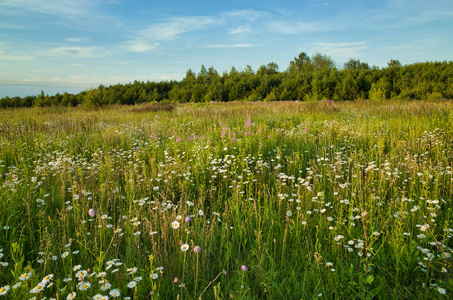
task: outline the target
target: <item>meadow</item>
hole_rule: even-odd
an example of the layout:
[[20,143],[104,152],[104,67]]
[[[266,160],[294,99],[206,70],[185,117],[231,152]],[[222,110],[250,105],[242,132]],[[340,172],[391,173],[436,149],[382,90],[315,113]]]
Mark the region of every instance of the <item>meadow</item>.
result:
[[229,299],[448,299],[453,293],[452,265],[453,131],[453,101],[244,102],[168,105],[112,106],[90,112],[80,107],[19,108],[0,110],[0,298],[12,299]]

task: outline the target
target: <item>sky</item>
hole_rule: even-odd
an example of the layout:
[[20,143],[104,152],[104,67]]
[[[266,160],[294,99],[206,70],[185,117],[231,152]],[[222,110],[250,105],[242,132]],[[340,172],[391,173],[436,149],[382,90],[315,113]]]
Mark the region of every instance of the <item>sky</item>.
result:
[[190,1],[158,0],[141,1],[131,0],[0,0],[0,97],[36,95],[43,91],[49,95],[66,92],[77,93],[91,87],[141,81],[181,80],[189,68],[198,73],[202,65],[215,68],[220,74],[234,67],[242,71],[248,64],[254,69],[275,61],[282,72],[301,51],[311,55],[318,53],[330,56],[340,69],[350,57],[383,68],[390,59],[398,59],[403,65],[417,62],[453,60],[453,0],[398,0],[366,1],[352,0],[332,1],[296,0],[284,1],[257,0],[209,1],[194,0]]

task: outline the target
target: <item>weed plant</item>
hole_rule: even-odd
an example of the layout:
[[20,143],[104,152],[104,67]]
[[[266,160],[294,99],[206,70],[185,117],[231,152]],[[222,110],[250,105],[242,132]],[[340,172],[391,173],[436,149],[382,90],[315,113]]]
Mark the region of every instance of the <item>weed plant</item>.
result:
[[453,294],[452,268],[453,124],[453,103],[449,101],[416,102],[412,101],[379,103],[367,101],[343,102],[324,101],[313,103],[287,102],[259,103],[219,103],[172,105],[159,109],[152,105],[131,109],[115,106],[91,112],[78,108],[31,108],[0,111],[0,295],[8,299],[109,299],[118,297],[124,299],[409,299],[446,299]]

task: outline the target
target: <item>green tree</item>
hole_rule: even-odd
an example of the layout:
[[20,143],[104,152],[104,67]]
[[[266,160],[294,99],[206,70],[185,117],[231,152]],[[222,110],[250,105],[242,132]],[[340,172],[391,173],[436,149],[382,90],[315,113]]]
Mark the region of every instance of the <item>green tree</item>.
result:
[[350,58],[347,62],[344,63],[344,69],[347,70],[355,70],[366,69],[370,69],[368,63],[362,62],[359,60]]
[[107,104],[108,102],[104,96],[104,94],[99,87],[95,89],[91,88],[87,90],[86,89],[84,96],[83,95],[82,105],[87,109],[98,109],[103,106]]
[[293,61],[291,61],[288,67],[287,72],[291,74],[291,73],[302,72],[312,72],[313,70],[313,66],[310,58],[305,52],[301,52],[298,56],[299,57],[295,57]]
[[318,53],[316,53],[312,56],[311,60],[313,67],[314,71],[320,71],[333,69],[335,68],[335,64],[333,60],[332,60],[330,56],[325,55]]

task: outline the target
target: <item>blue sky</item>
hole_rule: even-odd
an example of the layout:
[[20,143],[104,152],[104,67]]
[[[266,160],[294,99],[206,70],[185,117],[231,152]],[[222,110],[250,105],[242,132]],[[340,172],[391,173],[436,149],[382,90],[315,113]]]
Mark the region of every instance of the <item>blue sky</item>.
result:
[[201,65],[212,66],[220,73],[230,70],[233,65],[240,70],[250,64],[255,71],[261,65],[275,61],[283,71],[299,52],[328,54],[340,67],[351,57],[383,68],[390,59],[398,59],[403,65],[415,62],[453,60],[453,1],[449,0],[323,1],[306,0],[296,1],[236,1],[199,1],[67,0],[1,0],[0,5],[0,97],[35,95],[42,90],[49,94],[66,91],[75,93],[100,84],[108,85],[135,81],[181,80],[188,69],[199,72]]

